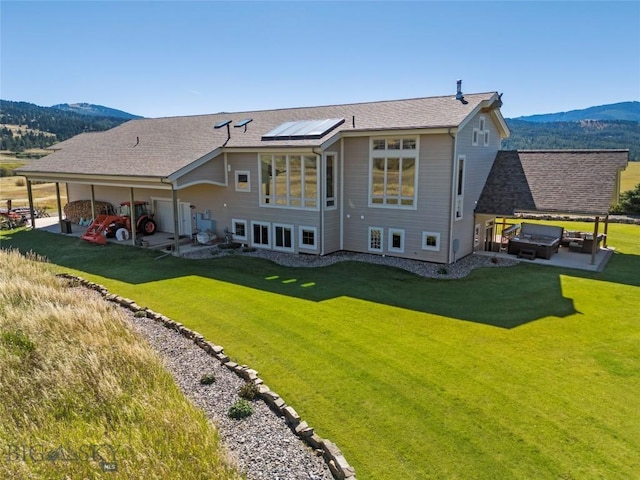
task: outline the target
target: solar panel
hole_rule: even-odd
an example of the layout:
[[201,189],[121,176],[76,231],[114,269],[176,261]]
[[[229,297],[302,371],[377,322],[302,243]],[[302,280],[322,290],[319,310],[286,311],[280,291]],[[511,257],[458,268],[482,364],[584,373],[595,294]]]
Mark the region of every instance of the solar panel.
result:
[[240,128],[247,125],[249,123],[254,119],[250,118],[247,118],[245,119],[244,119],[234,125],[235,128]]
[[310,120],[285,122],[262,136],[262,140],[289,140],[312,139],[319,139],[343,123],[346,119],[342,118],[338,119],[332,119]]

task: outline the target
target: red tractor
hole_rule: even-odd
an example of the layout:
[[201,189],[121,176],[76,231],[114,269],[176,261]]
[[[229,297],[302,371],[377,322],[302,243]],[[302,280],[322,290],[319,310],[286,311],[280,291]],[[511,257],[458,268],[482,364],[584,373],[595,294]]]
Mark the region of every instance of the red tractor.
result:
[[[81,238],[87,241],[104,245],[108,241],[105,239],[117,237],[120,240],[128,239],[132,230],[131,225],[131,213],[130,202],[122,202],[120,205],[120,215],[111,214],[99,215],[88,228]],[[156,230],[156,225],[148,209],[148,202],[140,201],[134,201],[134,210],[136,226],[136,232],[145,235],[152,235]]]

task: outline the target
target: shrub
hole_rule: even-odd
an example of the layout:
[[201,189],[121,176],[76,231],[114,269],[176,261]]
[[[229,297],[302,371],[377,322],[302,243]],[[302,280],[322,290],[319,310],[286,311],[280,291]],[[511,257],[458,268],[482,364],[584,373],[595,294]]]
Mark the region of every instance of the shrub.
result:
[[253,400],[258,397],[259,391],[258,386],[250,382],[246,382],[238,391],[238,395],[242,398],[248,400]]
[[146,311],[142,310],[139,310],[134,313],[134,317],[138,318],[142,318],[146,317]]
[[22,187],[26,185],[24,178],[20,177],[21,178],[16,179],[15,184],[15,186]]
[[216,380],[214,372],[210,372],[203,375],[200,379],[200,384],[205,385],[209,385],[215,383]]
[[231,406],[228,412],[229,417],[236,419],[241,419],[249,416],[253,414],[253,407],[248,401],[243,399],[239,399]]
[[619,203],[610,209],[610,213],[615,214],[620,214],[635,215],[640,214],[640,182],[633,190],[629,190],[621,193]]
[[440,267],[437,272],[442,275],[446,275],[448,274],[448,270],[447,268],[443,266],[444,267]]

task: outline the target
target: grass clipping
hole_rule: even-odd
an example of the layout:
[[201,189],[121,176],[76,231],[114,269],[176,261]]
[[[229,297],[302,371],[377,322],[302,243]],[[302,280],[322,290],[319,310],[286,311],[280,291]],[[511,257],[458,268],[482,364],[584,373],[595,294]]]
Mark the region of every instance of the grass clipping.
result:
[[0,478],[95,478],[109,471],[108,478],[183,479],[198,478],[235,479],[240,478],[220,448],[216,431],[203,414],[186,400],[149,346],[135,336],[127,327],[121,311],[111,304],[70,286],[53,274],[49,265],[36,258],[26,258],[14,251],[0,251],[0,408]]

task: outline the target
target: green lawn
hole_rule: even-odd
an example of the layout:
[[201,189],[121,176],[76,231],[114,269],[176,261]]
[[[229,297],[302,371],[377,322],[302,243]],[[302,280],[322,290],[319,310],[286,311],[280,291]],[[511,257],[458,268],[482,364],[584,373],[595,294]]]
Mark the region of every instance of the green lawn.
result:
[[627,168],[622,172],[621,177],[621,185],[620,192],[634,189],[636,185],[640,184],[640,161],[636,161],[634,162],[629,162]]
[[[287,269],[259,259],[238,256],[196,261],[167,257],[156,261],[154,252],[115,245],[100,247],[45,232],[16,232],[4,238],[2,246],[36,250],[64,269],[105,285],[113,292],[129,297],[194,329],[221,346],[235,360],[258,369],[261,377],[325,437],[337,443],[361,479],[494,478],[628,479],[640,472],[640,321],[640,226],[610,225],[608,243],[617,249],[604,273],[594,273],[532,265],[480,270],[461,280],[434,280],[419,278],[401,270],[347,262],[320,269]],[[571,224],[571,228],[591,230],[592,226]]]

